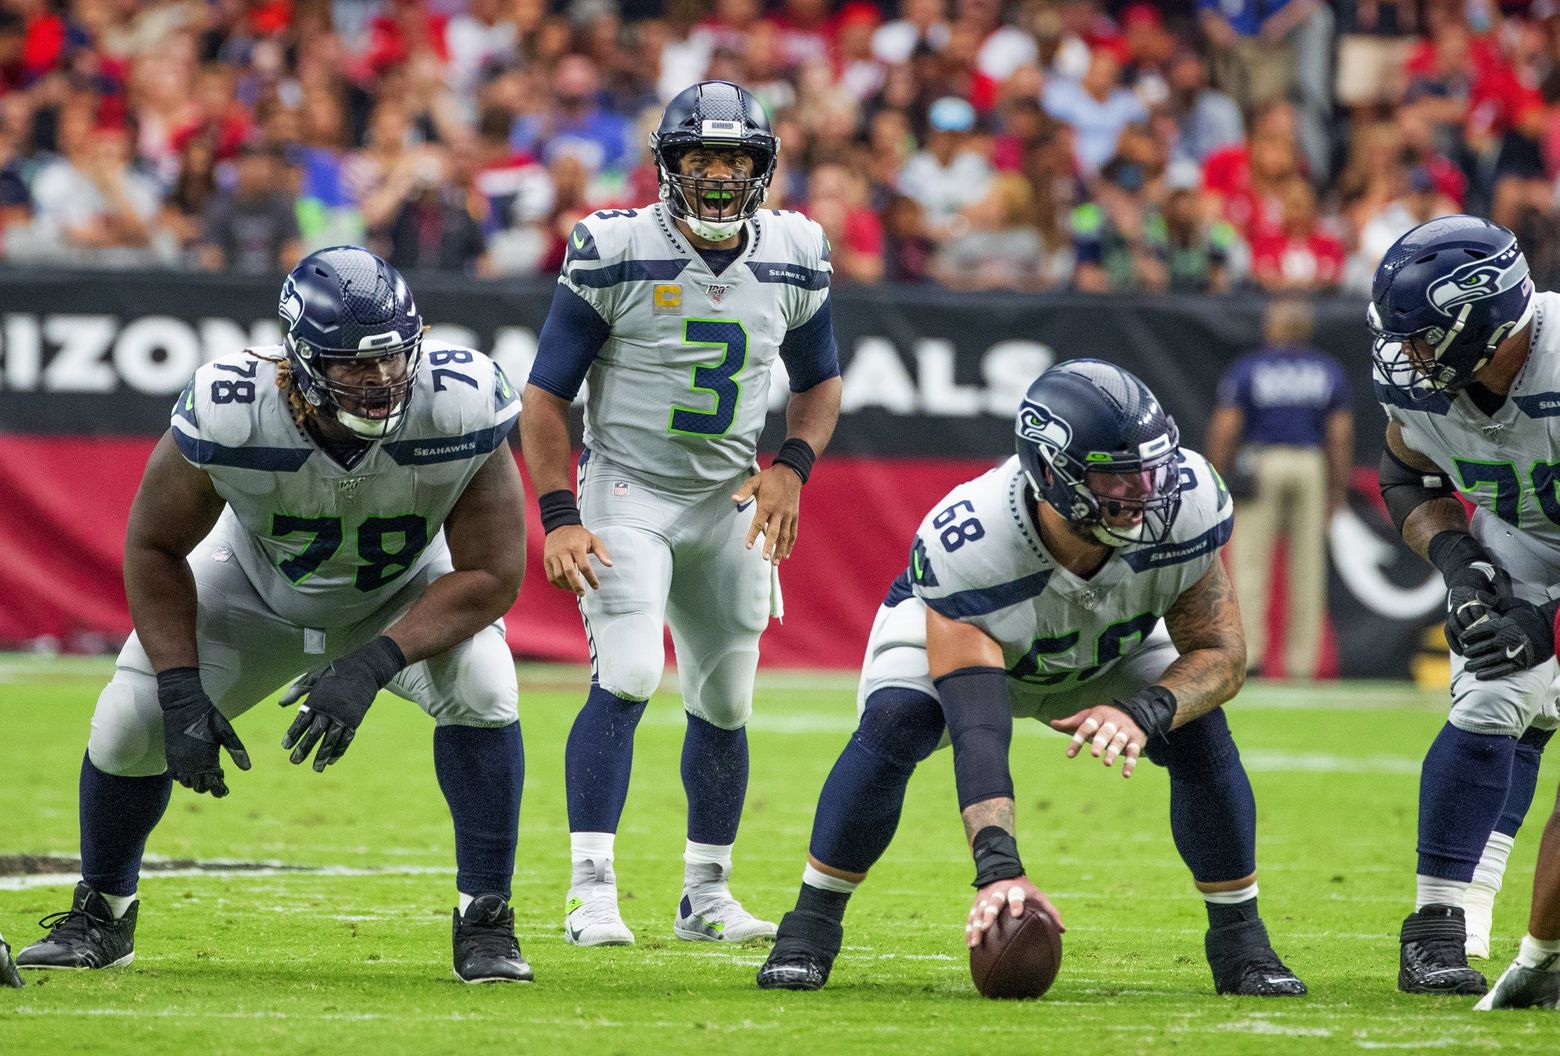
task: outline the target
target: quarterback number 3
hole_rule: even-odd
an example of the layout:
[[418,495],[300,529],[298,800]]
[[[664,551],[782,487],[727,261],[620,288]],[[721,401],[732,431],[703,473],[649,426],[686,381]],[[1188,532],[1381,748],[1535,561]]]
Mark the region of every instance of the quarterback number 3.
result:
[[675,434],[714,437],[724,436],[734,421],[742,388],[735,378],[747,362],[748,334],[742,323],[730,320],[687,319],[684,323],[684,342],[689,345],[720,348],[724,352],[716,362],[696,365],[693,369],[690,386],[692,391],[710,393],[714,398],[713,408],[704,410],[677,405],[672,406],[668,430]]

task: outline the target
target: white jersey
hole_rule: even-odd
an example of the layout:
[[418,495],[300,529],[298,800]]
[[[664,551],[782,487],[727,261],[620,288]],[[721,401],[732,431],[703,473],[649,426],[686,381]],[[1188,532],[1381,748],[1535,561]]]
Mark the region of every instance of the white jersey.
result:
[[1051,692],[1095,678],[1146,639],[1179,596],[1206,573],[1233,529],[1233,505],[1223,482],[1200,454],[1183,449],[1181,504],[1169,538],[1160,544],[1131,544],[1118,548],[1092,577],[1084,580],[1060,565],[1043,544],[1026,496],[1026,483],[1017,457],[950,492],[921,523],[906,574],[891,589],[886,604],[914,596],[941,615],[977,626],[1001,646],[1013,691]]
[[1376,376],[1374,389],[1390,420],[1399,423],[1405,443],[1443,468],[1456,488],[1480,509],[1475,515],[1476,534],[1487,535],[1491,525],[1478,523],[1489,516],[1500,520],[1520,547],[1550,563],[1560,563],[1560,293],[1536,293],[1529,355],[1507,398],[1493,417],[1483,414],[1466,394],[1411,403]]
[[[190,463],[207,472],[227,506],[222,515],[234,559],[272,610],[291,623],[322,629],[346,626],[375,613],[406,579],[445,550],[441,526],[471,478],[512,429],[520,409],[518,396],[495,362],[471,350],[426,340],[403,426],[389,438],[373,443],[353,468],[344,468],[324,452],[291,418],[284,393],[276,385],[277,363],[243,352],[201,366],[175,406],[170,422],[179,451]],[[264,356],[282,357],[280,346],[254,350]]]
[[595,212],[574,229],[560,282],[584,299],[610,327],[610,334],[588,370],[584,442],[593,452],[673,490],[695,490],[728,481],[753,465],[758,437],[764,423],[772,367],[787,332],[808,321],[828,297],[831,269],[826,241],[818,224],[793,211],[762,210],[746,224],[747,246],[717,277],[682,235],[663,205],[643,209]]

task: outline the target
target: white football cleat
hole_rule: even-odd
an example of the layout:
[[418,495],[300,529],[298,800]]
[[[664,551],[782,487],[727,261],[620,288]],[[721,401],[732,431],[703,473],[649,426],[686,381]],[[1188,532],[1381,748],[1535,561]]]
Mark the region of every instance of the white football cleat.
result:
[[694,941],[740,942],[757,939],[773,939],[777,931],[776,923],[755,918],[731,895],[726,880],[728,871],[715,863],[690,866],[674,923],[674,934],[681,939]]
[[567,894],[565,912],[565,936],[570,944],[589,947],[596,946],[632,945],[636,939],[623,920],[618,907],[616,883],[609,864],[575,863],[576,872],[583,865],[592,870],[592,875],[582,881],[578,878]]
[[1560,1006],[1560,971],[1549,971],[1522,966],[1514,961],[1475,1006],[1475,1010],[1484,1011],[1509,1008],[1539,1008],[1554,1009]]

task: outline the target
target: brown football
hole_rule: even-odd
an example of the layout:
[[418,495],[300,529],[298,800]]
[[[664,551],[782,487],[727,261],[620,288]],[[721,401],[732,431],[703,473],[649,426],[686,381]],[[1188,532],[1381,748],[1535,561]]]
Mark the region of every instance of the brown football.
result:
[[980,945],[970,950],[970,972],[977,990],[987,998],[1026,999],[1039,998],[1050,988],[1058,974],[1062,955],[1061,935],[1054,921],[1034,900],[1025,902],[1023,914],[1016,919],[1004,909]]

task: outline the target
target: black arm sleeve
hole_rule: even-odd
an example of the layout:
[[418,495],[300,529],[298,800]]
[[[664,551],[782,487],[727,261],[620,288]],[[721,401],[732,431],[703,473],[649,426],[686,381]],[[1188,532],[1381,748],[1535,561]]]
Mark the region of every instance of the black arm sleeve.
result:
[[953,749],[956,784],[961,811],[974,803],[997,798],[1012,798],[1014,793],[1009,766],[1009,751],[1012,733],[1012,716],[1005,672],[995,667],[967,667],[948,673],[935,681]]
[[1395,527],[1401,534],[1408,515],[1422,504],[1436,499],[1457,496],[1457,491],[1445,473],[1439,471],[1428,473],[1407,464],[1388,449],[1384,449],[1379,475],[1380,490]]

